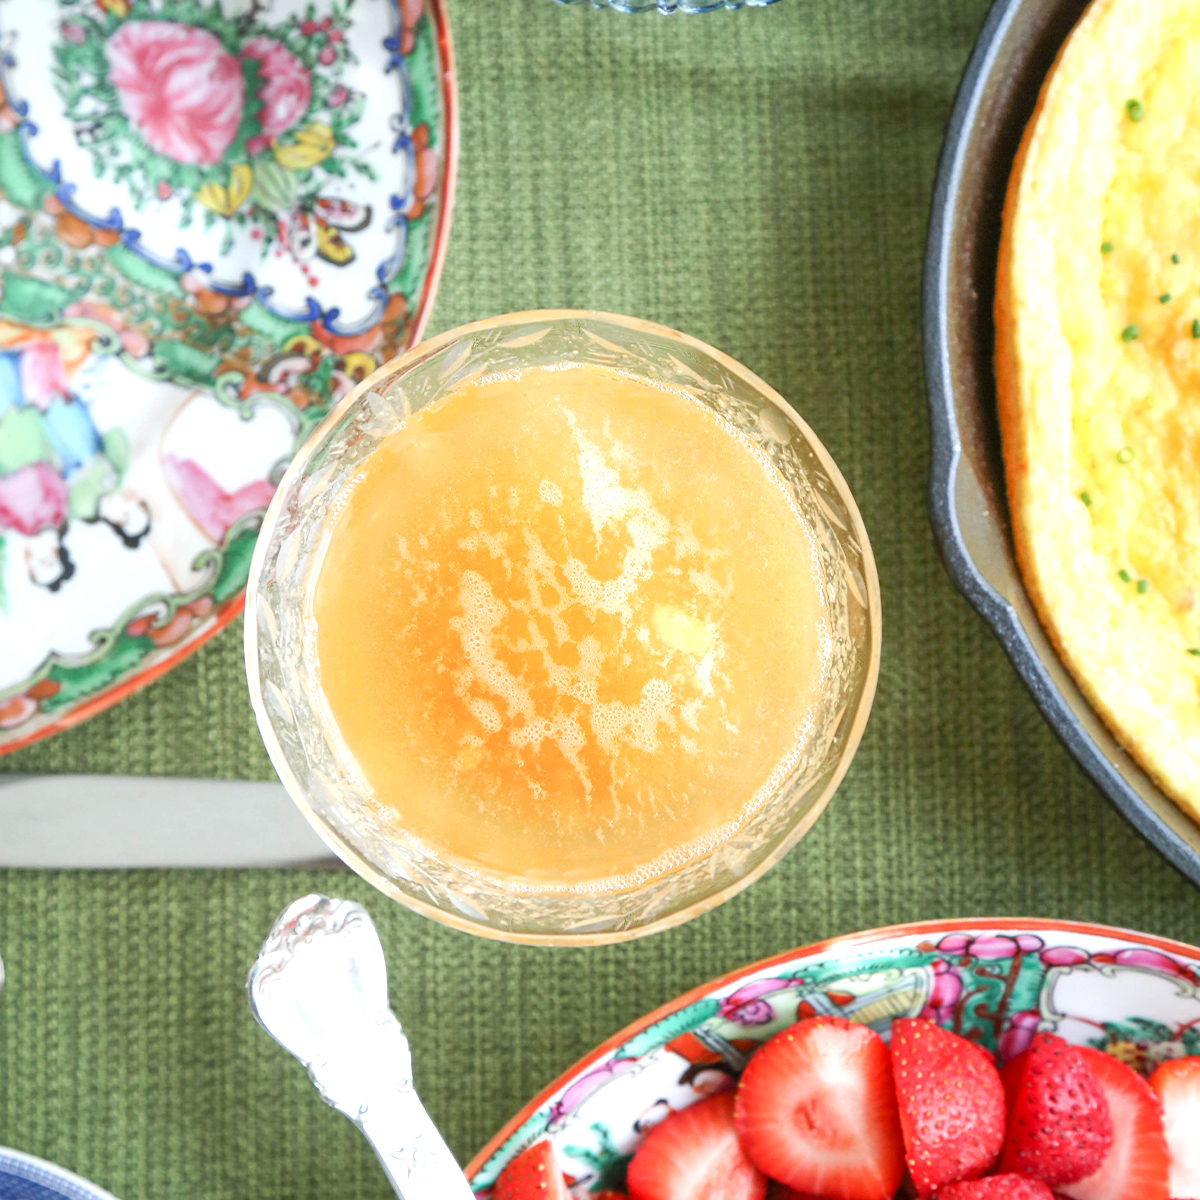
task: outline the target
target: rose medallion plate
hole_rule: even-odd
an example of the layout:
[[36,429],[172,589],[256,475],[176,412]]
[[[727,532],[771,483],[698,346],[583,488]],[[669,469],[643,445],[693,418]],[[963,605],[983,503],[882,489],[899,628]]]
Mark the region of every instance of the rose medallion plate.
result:
[[743,968],[694,989],[624,1029],[573,1066],[522,1109],[477,1155],[465,1171],[479,1200],[490,1200],[498,1174],[527,1147],[547,1138],[574,1200],[625,1187],[625,1168],[645,1135],[671,1112],[731,1088],[757,1046],[796,1021],[819,1015],[837,1015],[868,1026],[887,1039],[895,1017],[930,1019],[992,1051],[1003,1065],[1027,1048],[1039,1030],[1110,1054],[1147,1076],[1161,1061],[1200,1054],[1200,948],[1130,931],[1071,921],[978,919],[921,923],[869,931],[794,950]]
[[432,298],[447,238],[456,146],[452,54],[441,0],[0,0],[0,754],[78,722],[155,678],[238,615],[259,520],[289,459],[328,408],[366,374],[419,339]]

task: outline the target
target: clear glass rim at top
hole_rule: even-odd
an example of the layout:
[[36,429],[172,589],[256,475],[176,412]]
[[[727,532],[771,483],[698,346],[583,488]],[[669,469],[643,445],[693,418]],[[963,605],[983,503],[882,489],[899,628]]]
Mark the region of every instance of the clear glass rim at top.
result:
[[[383,893],[414,911],[463,932],[511,943],[566,946],[586,946],[627,941],[680,925],[714,908],[753,883],[789,852],[820,816],[847,771],[865,729],[877,685],[881,647],[881,602],[878,575],[867,532],[849,487],[825,447],[798,413],[778,392],[743,365],[707,343],[671,328],[638,318],[592,310],[548,309],[499,315],[451,329],[421,343],[379,367],[342,398],[313,431],[289,465],[268,508],[251,561],[245,608],[245,659],[250,698],[267,752],[289,795],[327,846],[349,867]],[[851,722],[846,727],[834,769],[795,826],[743,875],[723,887],[642,925],[591,932],[540,932],[492,925],[433,903],[405,890],[345,839],[310,803],[307,791],[290,764],[265,703],[258,614],[261,606],[271,604],[263,595],[265,562],[288,495],[328,436],[364,396],[459,341],[507,327],[574,321],[600,323],[680,344],[708,358],[778,409],[796,430],[821,467],[841,503],[860,554],[866,616],[863,655],[865,673]]]

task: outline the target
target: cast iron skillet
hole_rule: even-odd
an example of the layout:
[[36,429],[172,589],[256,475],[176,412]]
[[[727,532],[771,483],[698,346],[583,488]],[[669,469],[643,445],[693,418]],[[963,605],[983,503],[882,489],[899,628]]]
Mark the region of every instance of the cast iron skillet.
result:
[[948,570],[958,588],[993,629],[1051,727],[1116,807],[1164,856],[1194,882],[1200,884],[1200,828],[1193,824],[1121,748],[1077,687],[1044,632],[1022,582],[1014,557],[1000,448],[993,369],[994,330],[992,309],[1002,209],[1013,160],[1043,81],[1064,40],[1086,7],[1086,0],[997,0],[989,13],[967,67],[951,115],[936,180],[923,279],[923,334],[932,441],[930,493],[931,519]]

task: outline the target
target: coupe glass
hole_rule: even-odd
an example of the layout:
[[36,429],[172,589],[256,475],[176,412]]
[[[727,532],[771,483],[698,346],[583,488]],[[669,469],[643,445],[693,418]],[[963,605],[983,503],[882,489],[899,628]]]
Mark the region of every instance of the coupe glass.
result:
[[[269,755],[292,798],[336,854],[376,887],[409,907],[463,930],[511,941],[578,945],[627,939],[683,922],[726,900],[767,870],[813,825],[848,767],[865,725],[877,678],[880,646],[880,599],[875,565],[859,512],[837,467],[809,428],[774,390],[729,357],[679,332],[628,317],[588,312],[544,311],[498,317],[444,333],[385,365],[357,386],[317,428],[287,469],[269,508],[252,562],[246,603],[245,648],[250,695]],[[596,884],[534,885],[458,865],[437,856],[383,820],[332,719],[316,679],[309,594],[337,498],[362,461],[411,414],[478,376],[567,361],[614,368],[692,395],[746,434],[767,453],[819,542],[834,644],[831,665],[810,740],[790,775],[729,841],[673,871],[623,891]]]

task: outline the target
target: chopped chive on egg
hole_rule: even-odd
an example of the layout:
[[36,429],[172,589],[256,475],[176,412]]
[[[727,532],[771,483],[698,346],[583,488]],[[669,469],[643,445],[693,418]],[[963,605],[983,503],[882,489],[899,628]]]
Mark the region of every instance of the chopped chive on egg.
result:
[[1171,263],[1178,265],[1181,260],[1179,254],[1173,253],[1171,256]]
[[1131,98],[1125,103],[1125,110],[1129,119],[1134,122],[1139,122],[1144,118],[1145,110],[1139,99]]
[[1190,647],[1186,649],[1188,654],[1194,656],[1200,656],[1200,647]]
[[1101,244],[1100,249],[1102,254],[1107,255],[1113,253],[1115,247],[1111,241],[1106,241]]
[[1200,319],[1193,319],[1191,326],[1191,335],[1193,339],[1200,339]]
[[1123,568],[1118,571],[1118,576],[1122,581],[1127,583],[1132,581],[1132,577],[1126,569]]
[[1149,581],[1145,578],[1137,580],[1136,590],[1138,594],[1144,594],[1148,591],[1149,585]]
[[1080,492],[1080,499],[1084,505],[1090,507],[1092,503],[1092,499],[1090,495],[1087,491]]
[[1169,302],[1172,298],[1171,293],[1164,293],[1159,296],[1159,300],[1160,304],[1165,304]]
[[1121,332],[1121,339],[1126,342],[1130,342],[1138,338],[1139,334],[1139,330],[1136,324],[1131,323],[1124,328]]
[[1123,465],[1130,463],[1134,457],[1133,448],[1126,446],[1117,452],[1116,457],[1116,461]]

